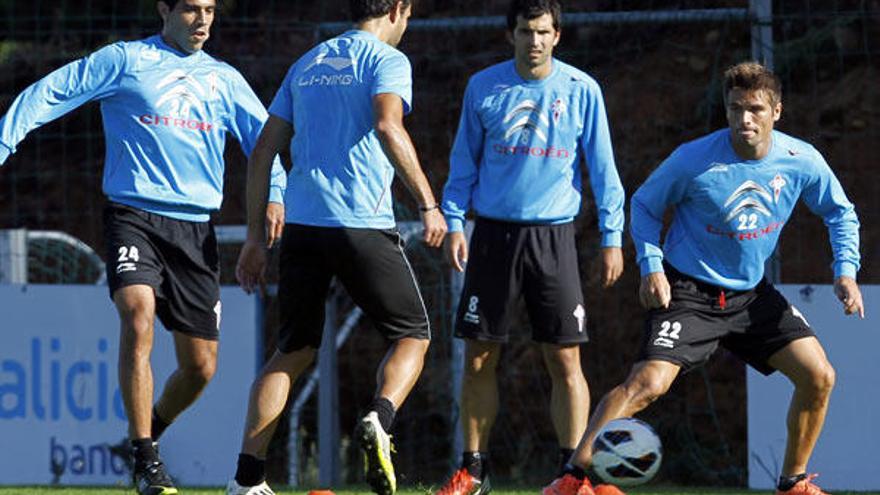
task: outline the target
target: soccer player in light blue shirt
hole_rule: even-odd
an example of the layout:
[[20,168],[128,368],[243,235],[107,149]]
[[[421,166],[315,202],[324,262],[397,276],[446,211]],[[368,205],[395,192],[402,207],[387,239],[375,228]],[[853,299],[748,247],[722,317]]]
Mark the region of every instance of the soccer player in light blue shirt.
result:
[[[559,445],[558,459],[568,459],[587,423],[589,392],[580,364],[580,344],[588,341],[573,222],[580,209],[584,184],[581,164],[586,163],[590,185],[597,204],[603,284],[607,287],[615,282],[623,270],[621,247],[624,219],[624,192],[616,169],[603,97],[599,84],[588,74],[552,57],[560,36],[561,7],[556,0],[513,0],[508,11],[508,35],[514,47],[514,58],[472,75],[465,91],[458,130],[450,156],[450,169],[442,203],[450,228],[447,251],[455,269],[467,272],[456,319],[456,336],[465,339],[466,364],[461,396],[464,449],[461,464],[439,494],[483,494],[491,488],[487,475],[489,433],[497,412],[497,383],[495,371],[502,344],[508,339],[518,298],[524,297],[535,341],[540,344],[553,384],[550,403]],[[469,247],[464,234],[465,214],[472,209],[477,218]]]
[[[135,458],[135,482],[140,493],[169,495],[176,492],[152,444],[166,427],[197,398],[215,372],[220,318],[218,254],[209,214],[219,209],[222,200],[225,140],[228,133],[239,141],[245,153],[250,155],[268,114],[240,72],[202,51],[215,15],[216,0],[159,0],[156,5],[163,20],[162,33],[139,41],[114,43],[57,70],[23,91],[12,103],[0,123],[0,166],[11,155],[27,133],[91,101],[100,101],[106,144],[103,191],[111,202],[105,213],[108,281],[121,318],[120,381]],[[171,376],[151,414],[153,384],[149,360],[155,314],[174,333],[180,368]],[[272,238],[278,237],[283,226],[283,194],[286,178],[279,161],[275,159],[268,193],[273,203],[265,210]]]
[[396,174],[405,183],[419,206],[427,246],[440,247],[447,227],[402,120],[412,107],[412,79],[409,59],[395,48],[404,33],[411,10],[410,0],[352,0],[350,4],[355,28],[312,48],[291,66],[270,107],[270,117],[251,158],[248,180],[248,237],[240,255],[237,273],[242,287],[249,292],[261,281],[266,263],[266,243],[261,212],[265,205],[271,157],[289,145],[293,164],[288,178],[286,225],[282,241],[279,292],[281,319],[277,349],[254,382],[235,478],[228,483],[227,495],[272,494],[265,481],[265,455],[273,432],[286,403],[291,385],[311,364],[322,341],[325,302],[332,278],[338,279],[355,302],[392,343],[380,367],[376,394],[352,436],[366,455],[368,484],[379,495],[391,495],[397,490],[389,434],[394,416],[420,375],[431,335],[428,315],[393,216],[391,184]]
[[[801,200],[827,225],[833,254],[834,290],[846,313],[865,317],[862,297],[855,279],[859,266],[859,223],[853,207],[826,161],[812,145],[773,129],[782,112],[780,79],[760,64],[747,62],[730,67],[723,76],[728,127],[682,145],[658,167],[633,196],[631,229],[643,278],[638,297],[649,312],[640,360],[635,364],[625,383],[612,390],[600,403],[565,475],[543,490],[546,495],[574,495],[573,486],[590,462],[595,434],[611,419],[632,416],[665,393],[679,373],[705,362],[720,344],[764,375],[780,371],[795,385],[789,412],[787,443],[776,495],[818,495],[823,493],[806,469],[823,424],[834,382],[835,371],[806,319],[764,278],[764,268],[797,202]],[[661,247],[660,236],[665,211],[674,208],[671,225]],[[599,490],[609,494],[617,491],[613,487]]]

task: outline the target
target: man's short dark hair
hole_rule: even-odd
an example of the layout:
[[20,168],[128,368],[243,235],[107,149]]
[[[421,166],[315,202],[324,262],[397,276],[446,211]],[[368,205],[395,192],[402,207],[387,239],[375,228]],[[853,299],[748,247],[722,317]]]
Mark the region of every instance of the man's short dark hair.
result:
[[[179,1],[180,0],[157,0],[157,4],[159,2],[163,2],[168,6],[170,10],[174,10],[174,9]],[[216,5],[218,8],[221,7],[222,0],[216,0]]]
[[734,89],[739,89],[747,91],[766,91],[770,98],[772,104],[780,103],[782,98],[782,87],[781,80],[773,72],[757,62],[744,62],[735,65],[727,69],[724,74],[724,100],[726,100],[730,91]]
[[410,6],[413,0],[349,0],[350,6],[351,18],[353,22],[359,22],[374,18],[381,17],[389,14],[398,2],[402,3],[404,7]]
[[559,31],[561,26],[561,19],[562,11],[560,3],[556,0],[512,0],[509,7],[507,15],[507,24],[509,32],[513,32],[516,26],[518,17],[521,16],[527,20],[538,18],[545,14],[551,14],[553,21],[553,26],[555,30]]

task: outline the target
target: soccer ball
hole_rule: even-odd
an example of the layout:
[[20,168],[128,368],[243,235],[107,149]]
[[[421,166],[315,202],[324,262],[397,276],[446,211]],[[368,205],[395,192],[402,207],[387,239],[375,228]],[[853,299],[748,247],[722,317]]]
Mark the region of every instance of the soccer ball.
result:
[[662,457],[662,446],[659,438],[652,428],[644,422],[633,418],[620,418],[609,422],[598,433],[593,444],[592,468],[605,482],[622,486],[631,486],[648,482],[658,471]]

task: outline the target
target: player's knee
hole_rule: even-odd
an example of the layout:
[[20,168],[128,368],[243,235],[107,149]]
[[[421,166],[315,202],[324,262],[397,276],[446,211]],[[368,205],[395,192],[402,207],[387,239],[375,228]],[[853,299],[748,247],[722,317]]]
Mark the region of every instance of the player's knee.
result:
[[153,330],[154,315],[144,307],[136,307],[128,308],[120,314],[121,321],[123,330],[136,336],[149,335]]
[[213,377],[216,371],[216,360],[209,359],[206,359],[186,365],[182,370],[187,376],[188,380],[193,384],[199,386],[204,386],[208,384]]
[[623,387],[625,392],[628,397],[630,402],[642,408],[646,407],[653,402],[662,396],[668,391],[669,385],[657,374],[644,373],[628,381]]
[[566,382],[576,383],[583,380],[583,372],[581,367],[580,356],[577,351],[563,350],[559,350],[545,354],[545,363],[552,380],[559,383]]
[[464,375],[463,377],[465,381],[473,381],[482,379],[487,377],[491,377],[495,375],[496,362],[491,359],[479,358],[475,358],[467,361],[466,365],[464,368]]
[[836,381],[836,372],[831,364],[826,362],[812,370],[809,376],[809,386],[813,394],[818,397],[826,397],[830,395]]
[[488,345],[481,343],[469,343],[466,352],[466,356],[464,370],[464,380],[468,381],[494,377],[500,351],[497,345]]

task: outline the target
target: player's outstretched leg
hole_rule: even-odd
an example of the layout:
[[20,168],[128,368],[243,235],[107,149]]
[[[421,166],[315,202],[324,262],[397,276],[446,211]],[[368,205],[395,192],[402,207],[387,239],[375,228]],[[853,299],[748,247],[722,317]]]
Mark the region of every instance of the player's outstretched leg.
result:
[[603,484],[592,487],[586,475],[586,469],[592,462],[592,445],[598,431],[611,420],[622,417],[629,417],[642,410],[658,398],[667,392],[680,370],[680,366],[670,362],[654,359],[640,362],[634,366],[625,382],[613,389],[603,397],[596,409],[569,464],[565,468],[562,476],[555,480],[542,491],[543,495],[622,495],[622,491],[613,485]]

